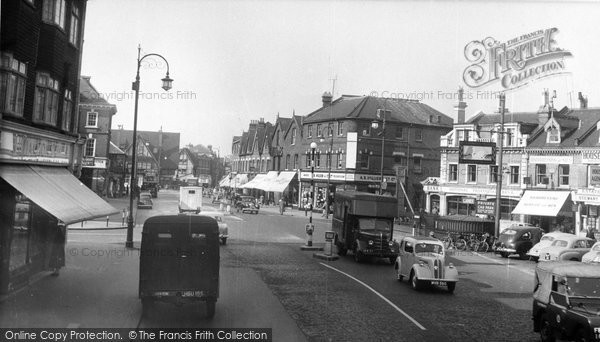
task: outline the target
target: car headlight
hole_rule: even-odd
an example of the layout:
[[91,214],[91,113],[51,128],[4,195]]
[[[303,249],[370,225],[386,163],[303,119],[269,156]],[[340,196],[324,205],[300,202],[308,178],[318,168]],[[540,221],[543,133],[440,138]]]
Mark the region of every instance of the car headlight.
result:
[[389,245],[391,248],[394,244],[394,242],[393,241],[389,241]]
[[453,263],[449,263],[448,267],[450,268],[454,268],[454,267]]
[[419,266],[421,267],[425,267],[425,263],[421,260],[419,260]]
[[373,240],[369,240],[368,243],[369,246],[372,246],[374,244]]

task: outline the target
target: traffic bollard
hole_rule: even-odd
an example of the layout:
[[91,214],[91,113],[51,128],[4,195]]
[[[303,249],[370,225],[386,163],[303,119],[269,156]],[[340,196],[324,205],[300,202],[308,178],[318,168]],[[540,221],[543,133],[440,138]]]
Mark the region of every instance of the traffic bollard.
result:
[[310,223],[309,223],[304,227],[306,228],[307,238],[307,246],[312,246],[312,242],[314,229],[314,224]]

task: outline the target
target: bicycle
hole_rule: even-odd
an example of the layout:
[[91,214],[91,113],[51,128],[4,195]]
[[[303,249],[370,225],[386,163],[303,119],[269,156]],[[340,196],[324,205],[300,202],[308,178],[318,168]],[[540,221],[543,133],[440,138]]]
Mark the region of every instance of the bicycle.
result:
[[467,243],[465,239],[460,235],[455,239],[454,240],[449,232],[447,236],[447,237],[442,240],[443,243],[446,250],[453,250],[453,249],[457,250],[464,251],[467,246]]
[[468,248],[472,251],[476,252],[480,252],[484,253],[488,251],[490,247],[488,240],[488,239],[490,235],[491,234],[485,233],[479,236],[479,237],[474,234],[471,234],[470,239],[467,243]]

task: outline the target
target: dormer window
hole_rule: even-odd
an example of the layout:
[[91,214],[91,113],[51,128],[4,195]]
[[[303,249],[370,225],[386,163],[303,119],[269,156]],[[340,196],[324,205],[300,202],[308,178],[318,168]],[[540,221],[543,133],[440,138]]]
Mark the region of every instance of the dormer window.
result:
[[547,143],[561,143],[560,130],[559,128],[555,126],[552,126],[547,129]]

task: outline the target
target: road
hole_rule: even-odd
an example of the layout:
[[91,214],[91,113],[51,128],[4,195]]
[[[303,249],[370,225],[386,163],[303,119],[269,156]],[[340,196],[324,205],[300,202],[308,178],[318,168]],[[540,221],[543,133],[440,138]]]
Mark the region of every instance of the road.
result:
[[[531,330],[530,313],[534,263],[525,260],[503,259],[497,256],[467,253],[455,254],[450,259],[459,269],[460,281],[453,296],[438,288],[414,292],[406,281],[399,283],[388,260],[383,259],[357,264],[348,256],[329,262],[314,258],[312,253],[299,249],[306,241],[304,226],[309,219],[301,211],[288,211],[281,216],[275,208],[264,208],[258,215],[235,213],[225,216],[230,235],[227,245],[221,247],[221,290],[215,317],[211,320],[204,318],[202,306],[176,306],[159,305],[155,314],[142,317],[137,291],[139,254],[123,247],[126,230],[69,230],[67,249],[67,266],[58,278],[50,277],[30,286],[25,292],[11,298],[0,306],[0,326],[67,327],[192,327],[273,328],[274,341],[533,341],[539,340]],[[136,211],[137,226],[134,231],[134,245],[139,246],[141,226],[146,218],[154,215],[176,213],[177,192],[162,191],[152,210]],[[323,243],[324,233],[329,227],[329,222],[316,213],[313,219],[317,228],[314,240],[316,245]],[[126,200],[111,201],[116,207],[128,205]],[[11,303],[21,308],[20,312],[10,311]],[[47,296],[48,290],[59,295]],[[121,216],[110,218],[119,222]],[[216,209],[205,203],[208,210]]]

